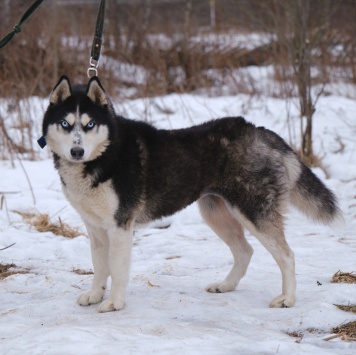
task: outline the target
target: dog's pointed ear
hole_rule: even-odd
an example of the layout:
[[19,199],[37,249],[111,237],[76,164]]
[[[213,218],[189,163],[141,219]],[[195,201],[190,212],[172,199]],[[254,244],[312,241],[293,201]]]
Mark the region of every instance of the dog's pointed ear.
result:
[[50,98],[50,104],[54,105],[60,103],[64,101],[72,94],[72,90],[70,82],[68,78],[64,75],[62,75],[52,92]]
[[93,76],[90,80],[87,87],[87,95],[90,99],[93,102],[102,106],[106,105],[108,104],[108,100],[105,91],[102,86],[98,78],[99,77]]

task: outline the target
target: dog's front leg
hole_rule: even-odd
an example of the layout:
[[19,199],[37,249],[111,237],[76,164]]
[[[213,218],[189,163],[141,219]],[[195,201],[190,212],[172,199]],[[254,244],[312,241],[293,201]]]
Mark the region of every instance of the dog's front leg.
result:
[[98,303],[102,301],[106,288],[107,279],[109,275],[109,240],[106,231],[102,228],[93,226],[88,223],[85,223],[87,228],[88,233],[90,238],[91,252],[94,269],[94,278],[92,288],[79,296],[78,301],[79,304],[85,306]]
[[110,294],[108,298],[100,304],[98,311],[101,312],[108,312],[121,309],[124,307],[125,299],[125,291],[128,284],[132,245],[133,223],[127,223],[125,227],[113,227],[108,230],[109,244],[110,242],[109,251],[109,264],[111,277],[112,281]]

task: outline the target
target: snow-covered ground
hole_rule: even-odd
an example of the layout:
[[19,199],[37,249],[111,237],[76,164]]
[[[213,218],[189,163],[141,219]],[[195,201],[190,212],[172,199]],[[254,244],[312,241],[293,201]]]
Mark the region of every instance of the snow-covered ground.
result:
[[[254,237],[246,234],[255,251],[248,272],[236,291],[223,294],[211,294],[204,291],[204,287],[211,282],[224,278],[232,265],[232,257],[228,249],[203,222],[195,204],[177,214],[135,232],[130,284],[127,290],[127,303],[124,310],[105,314],[97,314],[97,306],[83,307],[76,304],[77,295],[91,286],[92,275],[78,275],[72,270],[79,269],[88,271],[92,269],[89,244],[84,227],[79,217],[62,195],[58,177],[50,159],[22,162],[31,184],[29,184],[19,162],[15,160],[15,169],[6,161],[0,161],[0,192],[5,194],[6,199],[0,211],[0,249],[16,242],[11,248],[0,251],[0,263],[13,263],[28,270],[28,274],[15,274],[0,281],[0,353],[5,354],[303,354],[356,354],[356,343],[339,340],[324,341],[331,333],[332,328],[356,319],[354,314],[341,311],[334,304],[356,304],[356,285],[330,283],[331,277],[337,271],[356,271],[356,101],[343,97],[330,95],[319,99],[314,126],[315,150],[331,178],[327,178],[321,169],[314,170],[337,195],[346,220],[346,228],[338,230],[314,224],[294,210],[289,211],[286,227],[287,239],[295,253],[298,288],[296,305],[289,309],[268,309],[268,303],[280,292],[281,280],[279,269],[270,255]],[[289,116],[293,128],[286,125],[286,103],[282,100],[267,98],[252,100],[245,96],[211,98],[191,95],[171,95],[165,97],[127,102],[116,106],[118,112],[133,118],[151,119],[158,127],[177,128],[228,115],[243,115],[257,125],[264,125],[296,143],[299,130],[296,107],[291,104]],[[81,229],[83,235],[71,240],[48,232],[40,233],[26,223],[14,210],[47,213],[55,220],[59,217],[64,222]],[[39,126],[42,113],[39,108]],[[36,200],[34,204],[31,188]]]

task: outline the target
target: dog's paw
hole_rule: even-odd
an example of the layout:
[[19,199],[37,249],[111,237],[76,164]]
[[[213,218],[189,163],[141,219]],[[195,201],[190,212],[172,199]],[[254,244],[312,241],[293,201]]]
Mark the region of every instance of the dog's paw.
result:
[[208,285],[205,290],[208,292],[213,293],[222,293],[234,290],[236,287],[236,285],[231,283],[226,282],[222,281],[224,282],[219,282],[213,283]]
[[96,291],[90,290],[85,292],[78,297],[77,302],[79,305],[86,306],[99,303],[102,299],[104,294],[104,290]]
[[273,299],[270,304],[269,307],[272,308],[287,308],[292,307],[295,303],[295,299],[291,297],[288,297],[283,294],[281,294]]
[[113,299],[109,297],[109,298],[102,302],[99,307],[98,310],[99,313],[109,312],[116,311],[120,310],[124,308],[124,301],[120,300],[113,300]]

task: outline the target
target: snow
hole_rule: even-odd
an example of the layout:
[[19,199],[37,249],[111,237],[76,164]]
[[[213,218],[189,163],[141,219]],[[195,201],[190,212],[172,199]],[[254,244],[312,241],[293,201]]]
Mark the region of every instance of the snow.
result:
[[[315,173],[336,193],[345,216],[346,226],[337,230],[314,224],[294,210],[290,210],[286,224],[286,237],[296,256],[297,300],[295,307],[288,309],[270,309],[267,304],[280,292],[281,280],[279,269],[270,255],[255,238],[247,233],[247,237],[255,251],[248,271],[236,291],[223,294],[211,294],[204,291],[205,286],[226,276],[232,264],[232,256],[228,249],[202,221],[195,204],[171,217],[155,222],[135,232],[130,283],[128,287],[126,307],[121,311],[102,314],[97,313],[97,305],[82,307],[75,302],[78,295],[90,287],[93,276],[73,273],[75,269],[90,271],[92,267],[89,242],[82,221],[62,195],[59,179],[50,159],[22,162],[31,184],[27,180],[19,162],[0,161],[0,192],[5,194],[5,203],[0,211],[0,249],[16,242],[11,248],[0,251],[1,263],[13,263],[28,270],[28,274],[14,274],[1,281],[0,332],[1,354],[148,354],[349,354],[356,353],[356,343],[338,340],[324,341],[331,333],[332,328],[355,319],[355,315],[338,310],[333,304],[355,304],[356,285],[330,283],[331,277],[337,271],[356,271],[356,144],[355,101],[335,94],[320,98],[314,120],[315,149],[330,177],[327,179],[323,170],[314,168]],[[117,112],[133,118],[151,119],[158,127],[175,128],[184,127],[212,118],[241,114],[256,124],[268,127],[294,143],[298,141],[299,124],[296,105],[291,103],[289,115],[292,127],[286,126],[287,108],[284,100],[262,97],[252,100],[246,95],[213,97],[184,94],[115,103]],[[40,233],[24,222],[16,210],[48,213],[54,221],[58,218],[74,227],[80,227],[83,235],[71,240],[48,232]],[[37,116],[41,117],[46,104],[35,98],[39,103]],[[286,334],[303,334],[303,339]]]

